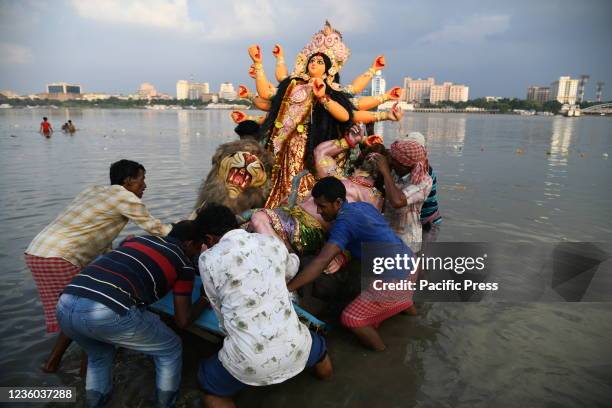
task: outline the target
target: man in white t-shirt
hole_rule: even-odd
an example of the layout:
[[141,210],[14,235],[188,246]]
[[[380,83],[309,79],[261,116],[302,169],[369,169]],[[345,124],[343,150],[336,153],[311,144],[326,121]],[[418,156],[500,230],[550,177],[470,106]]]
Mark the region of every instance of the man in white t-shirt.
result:
[[295,254],[290,254],[282,241],[275,237],[249,232],[238,228],[234,214],[226,207],[218,205],[209,205],[200,212],[201,227],[206,237],[205,242],[209,248],[200,255],[199,266],[205,291],[226,335],[222,349],[214,356],[201,362],[198,372],[198,380],[205,393],[204,402],[207,407],[233,407],[231,396],[248,385],[261,386],[280,383],[295,376],[306,368],[314,367],[318,378],[329,379],[333,371],[324,338],[310,331],[299,320],[292,304],[286,282],[298,272],[299,260]]

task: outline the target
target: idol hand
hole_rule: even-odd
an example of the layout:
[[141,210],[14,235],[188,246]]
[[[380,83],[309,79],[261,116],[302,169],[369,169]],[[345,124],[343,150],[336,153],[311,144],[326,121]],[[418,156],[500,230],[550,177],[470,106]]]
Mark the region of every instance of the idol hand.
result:
[[250,56],[253,61],[253,62],[258,63],[262,62],[261,49],[259,45],[253,45],[248,48],[249,57]]
[[375,70],[381,70],[385,67],[386,63],[385,64],[385,59],[384,55],[381,55],[376,57],[372,65],[372,68]]
[[395,103],[390,111],[389,118],[390,120],[395,121],[400,121],[403,117],[404,114],[402,110],[398,105],[398,103]]
[[239,85],[238,95],[242,98],[248,98],[248,97],[250,93],[249,89],[244,85],[240,84],[242,85]]
[[399,99],[401,95],[401,88],[399,87],[394,87],[388,91],[387,94],[390,100],[399,100]]
[[275,45],[272,52],[274,57],[279,58],[285,57],[284,56],[284,52],[280,44],[275,44]]
[[325,94],[326,86],[324,82],[321,78],[315,78],[313,82],[313,92],[316,98],[320,98],[324,96]]
[[237,111],[232,111],[230,115],[233,121],[238,124],[246,120],[247,114],[246,116],[243,112]]

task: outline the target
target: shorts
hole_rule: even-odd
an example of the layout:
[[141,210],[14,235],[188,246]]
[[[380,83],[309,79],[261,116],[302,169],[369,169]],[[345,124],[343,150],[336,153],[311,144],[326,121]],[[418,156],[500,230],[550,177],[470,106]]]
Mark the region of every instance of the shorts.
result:
[[[200,362],[197,376],[199,384],[205,393],[221,397],[229,397],[249,386],[231,375],[223,366],[218,357],[218,352],[213,356]],[[321,335],[311,332],[312,344],[308,359],[305,368],[310,368],[322,361],[327,356],[327,349],[325,340]]]

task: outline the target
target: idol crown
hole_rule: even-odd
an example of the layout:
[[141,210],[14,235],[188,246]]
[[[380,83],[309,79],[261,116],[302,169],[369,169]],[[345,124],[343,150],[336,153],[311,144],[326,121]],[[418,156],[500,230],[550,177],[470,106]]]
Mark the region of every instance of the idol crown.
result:
[[350,55],[350,50],[342,41],[342,37],[341,33],[332,27],[327,20],[323,29],[313,35],[310,42],[302,50],[297,57],[293,75],[297,76],[306,72],[306,65],[308,60],[313,54],[320,53],[325,53],[330,59],[333,65],[328,72],[332,77],[338,73]]

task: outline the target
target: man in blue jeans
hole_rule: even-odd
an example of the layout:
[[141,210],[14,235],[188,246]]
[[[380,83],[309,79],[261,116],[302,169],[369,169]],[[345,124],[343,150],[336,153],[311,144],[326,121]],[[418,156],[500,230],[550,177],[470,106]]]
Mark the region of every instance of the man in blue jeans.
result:
[[111,372],[115,350],[119,347],[142,352],[153,357],[156,368],[156,395],[158,407],[170,407],[175,405],[181,378],[182,360],[182,347],[180,338],[154,314],[146,310],[146,306],[156,302],[172,289],[174,296],[175,320],[180,329],[189,326],[200,314],[208,302],[202,297],[192,305],[191,300],[195,271],[191,259],[201,252],[203,237],[197,220],[178,222],[166,238],[143,236],[126,239],[118,248],[99,258],[82,270],[67,286],[60,298],[57,307],[57,318],[60,326],[66,335],[78,343],[88,355],[88,365],[86,381],[87,402],[89,407],[102,407],[111,399],[112,377]]

